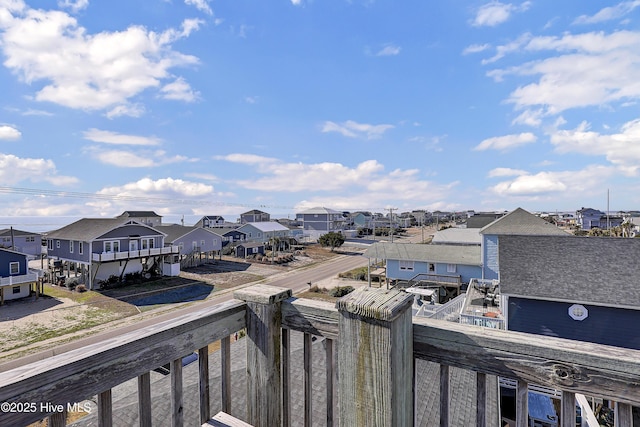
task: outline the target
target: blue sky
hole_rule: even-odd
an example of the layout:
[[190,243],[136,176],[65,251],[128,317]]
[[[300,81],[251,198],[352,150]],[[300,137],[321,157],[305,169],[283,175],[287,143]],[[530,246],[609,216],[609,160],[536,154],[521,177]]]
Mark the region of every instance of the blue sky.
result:
[[218,214],[232,220],[240,213],[255,207],[282,218],[316,205],[342,210],[490,210],[571,211],[587,206],[606,210],[609,188],[612,210],[640,209],[640,25],[640,1],[500,1],[256,0],[43,1],[0,0],[0,218],[19,227],[31,222],[47,228],[81,217],[115,216],[125,210],[155,210],[169,222],[193,223],[203,215]]

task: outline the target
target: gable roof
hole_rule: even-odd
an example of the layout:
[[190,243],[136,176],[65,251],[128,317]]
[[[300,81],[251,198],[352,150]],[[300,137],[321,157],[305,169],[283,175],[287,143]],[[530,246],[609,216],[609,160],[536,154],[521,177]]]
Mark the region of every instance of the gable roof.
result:
[[177,224],[172,224],[168,225],[161,225],[154,228],[166,233],[165,242],[172,242],[195,231],[202,230],[207,233],[214,234],[222,238],[222,235],[210,229],[194,226],[185,226]]
[[244,215],[251,215],[262,214],[266,214],[268,213],[255,209],[248,211],[241,214],[241,216]]
[[153,211],[125,211],[118,217],[162,217]]
[[480,246],[440,245],[418,244],[393,243],[385,242],[378,242],[368,248],[363,255],[368,258],[391,260],[426,261],[451,264],[474,265],[481,266],[481,250]]
[[300,212],[300,214],[342,214],[342,212],[323,207],[316,207]]
[[230,233],[234,232],[238,232],[242,234],[247,234],[239,230],[240,227],[216,227],[214,232],[219,235],[224,236]]
[[30,236],[41,235],[41,233],[24,231],[20,230],[14,228],[13,230],[9,229],[4,229],[0,230],[0,236],[4,237],[5,236],[9,236],[13,233],[14,236]]
[[69,240],[87,241],[87,242],[95,240],[101,236],[114,229],[130,224],[147,228],[154,234],[164,234],[154,228],[130,219],[122,218],[83,218],[73,223],[54,231],[48,233],[47,238],[55,238]]
[[267,222],[251,222],[246,224],[239,228],[240,232],[247,227],[250,226],[257,229],[262,232],[288,231],[290,229],[275,221],[271,221]]
[[570,236],[570,234],[550,223],[532,214],[521,208],[518,208],[513,211],[480,229],[480,234],[487,235],[547,235]]

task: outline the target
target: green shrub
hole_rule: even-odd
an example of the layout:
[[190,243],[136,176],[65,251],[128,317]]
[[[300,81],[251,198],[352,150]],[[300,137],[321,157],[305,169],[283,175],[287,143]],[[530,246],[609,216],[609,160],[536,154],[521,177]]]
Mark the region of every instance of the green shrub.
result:
[[354,288],[351,286],[339,286],[330,290],[329,294],[333,297],[342,297],[354,291]]

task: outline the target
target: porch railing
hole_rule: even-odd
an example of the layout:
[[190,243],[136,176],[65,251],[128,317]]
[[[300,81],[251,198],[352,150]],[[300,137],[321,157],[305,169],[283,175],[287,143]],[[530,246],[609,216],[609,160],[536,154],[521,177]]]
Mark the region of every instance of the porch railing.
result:
[[[450,386],[450,368],[462,368],[476,373],[476,426],[494,426],[497,420],[488,418],[488,376],[498,376],[516,380],[516,427],[528,426],[528,384],[535,384],[560,390],[562,394],[561,427],[575,427],[576,393],[615,401],[617,426],[632,426],[631,405],[640,405],[640,351],[494,329],[480,328],[438,320],[411,317],[411,296],[401,291],[361,288],[334,303],[292,298],[290,290],[262,285],[236,291],[234,300],[179,316],[172,320],[14,369],[0,374],[0,401],[29,411],[0,410],[0,425],[23,426],[50,415],[50,426],[64,425],[64,417],[56,408],[97,395],[99,425],[112,426],[111,388],[131,378],[138,378],[140,425],[151,426],[150,370],[167,363],[171,364],[171,395],[170,400],[172,425],[184,425],[181,358],[195,350],[199,352],[200,422],[208,421],[211,395],[207,352],[209,343],[221,340],[222,371],[220,397],[223,411],[234,414],[230,396],[230,335],[247,328],[246,422],[256,426],[292,425],[291,393],[304,395],[303,425],[311,425],[313,414],[312,336],[325,338],[325,365],[326,419],[320,420],[325,425],[412,426],[415,420],[415,359],[439,363],[439,426],[452,426],[453,403],[458,397]],[[303,385],[302,390],[292,390],[290,344],[290,331],[304,332]]]
[[91,258],[95,262],[105,262],[146,257],[153,256],[174,254],[178,254],[180,250],[178,246],[164,246],[166,247],[144,249],[129,251],[95,253],[93,253]]
[[25,274],[5,277],[0,279],[0,286],[8,286],[34,282],[38,281],[39,276],[37,272],[30,272]]

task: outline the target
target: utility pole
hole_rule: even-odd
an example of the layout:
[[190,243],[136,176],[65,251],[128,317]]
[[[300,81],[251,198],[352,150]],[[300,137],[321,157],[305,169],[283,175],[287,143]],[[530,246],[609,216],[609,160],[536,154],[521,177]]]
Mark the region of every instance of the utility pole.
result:
[[393,211],[398,209],[396,208],[391,208],[390,206],[389,211],[389,226],[390,242],[393,243]]

